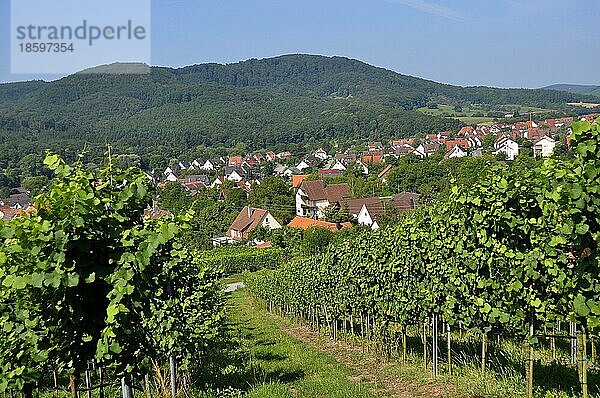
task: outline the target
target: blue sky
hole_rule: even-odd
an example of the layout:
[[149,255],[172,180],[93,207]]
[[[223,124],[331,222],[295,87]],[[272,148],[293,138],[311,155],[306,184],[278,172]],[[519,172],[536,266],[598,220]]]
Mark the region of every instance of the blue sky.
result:
[[[285,0],[152,0],[152,65],[179,66],[208,62],[228,63],[253,58],[260,58],[292,53],[304,53],[347,56],[402,73],[447,83],[463,85],[489,85],[501,87],[538,87],[555,83],[600,84],[600,8],[596,0]],[[11,75],[9,58],[10,0],[0,0],[0,82],[24,80],[32,77],[50,79],[57,76]]]

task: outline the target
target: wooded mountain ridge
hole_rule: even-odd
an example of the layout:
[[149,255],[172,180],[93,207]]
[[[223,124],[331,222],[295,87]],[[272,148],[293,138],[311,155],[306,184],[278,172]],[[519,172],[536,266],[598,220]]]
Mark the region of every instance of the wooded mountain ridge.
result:
[[291,145],[315,146],[324,140],[382,139],[412,135],[416,133],[458,129],[462,123],[455,119],[426,115],[415,110],[430,103],[495,105],[508,104],[558,109],[568,102],[591,101],[592,97],[561,91],[533,89],[502,89],[486,87],[459,87],[404,75],[348,58],[307,55],[287,55],[268,59],[254,59],[232,64],[202,64],[180,68],[152,67],[149,74],[133,75],[121,73],[128,65],[120,64],[102,67],[104,72],[112,70],[112,74],[79,73],[51,82],[35,81],[0,85],[0,147],[5,158],[18,158],[19,154],[35,152],[50,148],[68,157],[86,144],[90,152],[110,144],[120,152],[173,157],[199,145],[233,147],[242,143],[249,149]]

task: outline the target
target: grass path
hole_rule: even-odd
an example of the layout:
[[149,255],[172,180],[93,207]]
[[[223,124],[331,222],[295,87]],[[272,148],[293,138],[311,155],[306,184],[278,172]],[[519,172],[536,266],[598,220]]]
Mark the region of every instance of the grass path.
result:
[[292,326],[289,321],[269,314],[257,306],[245,289],[232,292],[230,299],[230,315],[232,330],[238,334],[237,338],[248,361],[245,365],[244,382],[248,384],[248,397],[276,398],[280,397],[321,398],[370,398],[395,396],[385,392],[371,380],[363,380],[361,376],[349,366],[338,361],[331,355],[305,343],[286,331]]

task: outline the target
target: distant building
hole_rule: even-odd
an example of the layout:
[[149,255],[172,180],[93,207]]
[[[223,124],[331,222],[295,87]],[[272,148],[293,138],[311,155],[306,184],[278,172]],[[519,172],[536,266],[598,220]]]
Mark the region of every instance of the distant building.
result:
[[228,229],[226,236],[237,241],[248,239],[250,233],[260,226],[270,230],[281,228],[281,224],[274,218],[268,210],[253,208],[249,206],[245,206]]
[[556,141],[551,138],[547,136],[544,136],[538,140],[534,143],[533,148],[534,157],[549,157],[553,152],[556,146]]
[[346,184],[333,184],[326,186],[322,180],[314,181],[303,181],[300,185],[296,193],[296,215],[301,216],[315,218],[324,218],[322,210],[331,205],[339,205],[340,202],[349,195],[349,186]]
[[322,228],[327,229],[333,232],[337,232],[342,229],[347,228],[351,228],[352,224],[348,222],[342,223],[334,223],[318,220],[311,218],[297,216],[287,225],[292,228],[296,228],[306,230],[310,228]]
[[455,158],[459,158],[466,157],[468,154],[466,150],[465,150],[460,146],[459,145],[455,145],[454,147],[445,154],[445,158],[448,159]]
[[492,154],[497,155],[503,152],[506,153],[508,160],[514,160],[519,153],[519,147],[518,143],[507,137],[501,137],[494,145],[495,150]]
[[386,166],[378,175],[378,178],[380,181],[385,183],[387,181],[387,177],[389,173],[393,168],[394,166],[390,164],[391,165]]

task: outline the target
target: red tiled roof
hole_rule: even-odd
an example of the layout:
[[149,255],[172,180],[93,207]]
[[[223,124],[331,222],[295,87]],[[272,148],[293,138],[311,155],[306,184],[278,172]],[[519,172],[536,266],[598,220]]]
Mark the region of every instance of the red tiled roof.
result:
[[294,188],[298,188],[303,181],[310,176],[308,175],[292,175],[292,187]]
[[23,209],[14,209],[7,206],[3,207],[0,207],[0,211],[3,215],[3,219],[4,221],[8,221],[17,216],[23,213]]
[[322,228],[327,229],[333,232],[336,232],[343,228],[350,228],[353,226],[348,222],[339,224],[322,221],[304,217],[297,216],[287,225],[292,228],[297,228],[305,230],[313,227],[318,228]]
[[228,164],[231,165],[235,165],[239,166],[243,163],[243,159],[242,156],[231,156],[230,158],[229,156]]
[[386,176],[388,173],[394,166],[390,164],[391,165],[386,166],[378,175],[379,180],[380,179]]
[[469,146],[469,142],[467,139],[461,138],[457,138],[452,140],[447,140],[445,143],[447,151],[448,150],[449,150],[455,147],[455,146],[459,146],[464,149],[468,148]]

